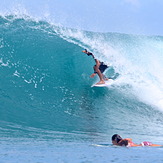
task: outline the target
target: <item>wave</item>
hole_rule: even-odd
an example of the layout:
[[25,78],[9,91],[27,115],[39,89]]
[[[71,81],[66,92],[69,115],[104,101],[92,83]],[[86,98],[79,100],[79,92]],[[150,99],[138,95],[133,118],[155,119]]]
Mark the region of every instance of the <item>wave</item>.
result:
[[[44,21],[37,21],[27,16],[19,17],[15,15],[0,16],[0,68],[1,74],[0,78],[1,82],[0,89],[1,106],[0,113],[0,120],[7,123],[11,123],[45,129],[60,131],[109,132],[117,122],[121,128],[125,130],[124,124],[126,123],[126,117],[130,123],[135,115],[140,117],[132,122],[134,126],[142,118],[145,112],[146,118],[152,118],[154,123],[162,122],[161,117],[163,109],[163,78],[162,74],[163,50],[163,36],[143,36],[114,33],[103,33],[77,30],[54,25]],[[114,84],[108,88],[90,88],[94,80],[89,77],[93,70],[94,61],[82,53],[84,47],[94,53],[95,57],[111,66],[106,73],[106,75],[116,80]],[[157,117],[151,117],[154,112]],[[118,122],[121,116],[125,118]],[[127,117],[131,112],[133,116]],[[1,129],[5,126],[3,122]],[[138,130],[143,127],[139,125]],[[100,118],[100,122],[96,120]],[[145,118],[144,123],[147,123]],[[109,129],[107,123],[109,123]]]

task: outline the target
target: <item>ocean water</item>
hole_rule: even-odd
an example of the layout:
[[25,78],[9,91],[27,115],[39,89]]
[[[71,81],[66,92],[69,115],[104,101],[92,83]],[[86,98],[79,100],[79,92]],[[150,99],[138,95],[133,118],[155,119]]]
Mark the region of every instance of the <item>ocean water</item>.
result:
[[[154,148],[142,147],[135,148],[115,147],[111,145],[111,136],[116,133],[120,134],[123,137],[131,137],[136,144],[146,140],[154,143],[163,144],[163,77],[162,73],[163,67],[163,36],[146,36],[112,33],[105,33],[84,31],[58,26],[48,22],[34,19],[27,16],[9,15],[4,15],[0,17],[0,132],[0,163],[34,162],[43,163],[86,163],[95,162],[99,163],[118,162],[163,162],[162,152],[163,154],[163,147]],[[88,78],[93,71],[94,60],[81,52],[85,48],[94,53],[95,57],[109,65],[106,75],[116,81],[110,86],[103,88],[92,88],[91,85],[99,80],[97,79]]]

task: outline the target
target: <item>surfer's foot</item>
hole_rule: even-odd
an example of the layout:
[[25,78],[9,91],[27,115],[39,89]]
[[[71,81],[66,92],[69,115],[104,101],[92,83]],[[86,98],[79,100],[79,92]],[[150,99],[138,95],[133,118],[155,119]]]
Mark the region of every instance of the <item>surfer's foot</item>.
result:
[[108,78],[104,75],[103,74],[103,79],[104,81],[108,81],[110,79]]
[[101,84],[105,84],[105,81],[98,81],[100,82],[96,83],[97,85]]

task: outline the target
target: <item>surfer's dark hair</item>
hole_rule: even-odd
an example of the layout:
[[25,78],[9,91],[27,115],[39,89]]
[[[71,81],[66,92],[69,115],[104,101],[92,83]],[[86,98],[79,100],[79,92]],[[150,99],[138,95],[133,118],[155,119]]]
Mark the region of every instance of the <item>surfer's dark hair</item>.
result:
[[121,136],[117,134],[114,134],[112,137],[112,141],[116,141],[117,143],[121,140],[122,140]]

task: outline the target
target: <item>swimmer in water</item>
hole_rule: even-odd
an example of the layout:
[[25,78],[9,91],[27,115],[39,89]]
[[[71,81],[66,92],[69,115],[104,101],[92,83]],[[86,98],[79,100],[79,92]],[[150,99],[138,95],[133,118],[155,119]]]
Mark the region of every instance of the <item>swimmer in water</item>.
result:
[[146,141],[143,142],[139,144],[133,143],[131,138],[127,138],[123,139],[122,138],[120,135],[116,134],[115,133],[112,137],[112,144],[114,145],[121,146],[132,147],[141,146],[145,146],[158,147],[163,146],[163,145],[154,144],[150,142]]

